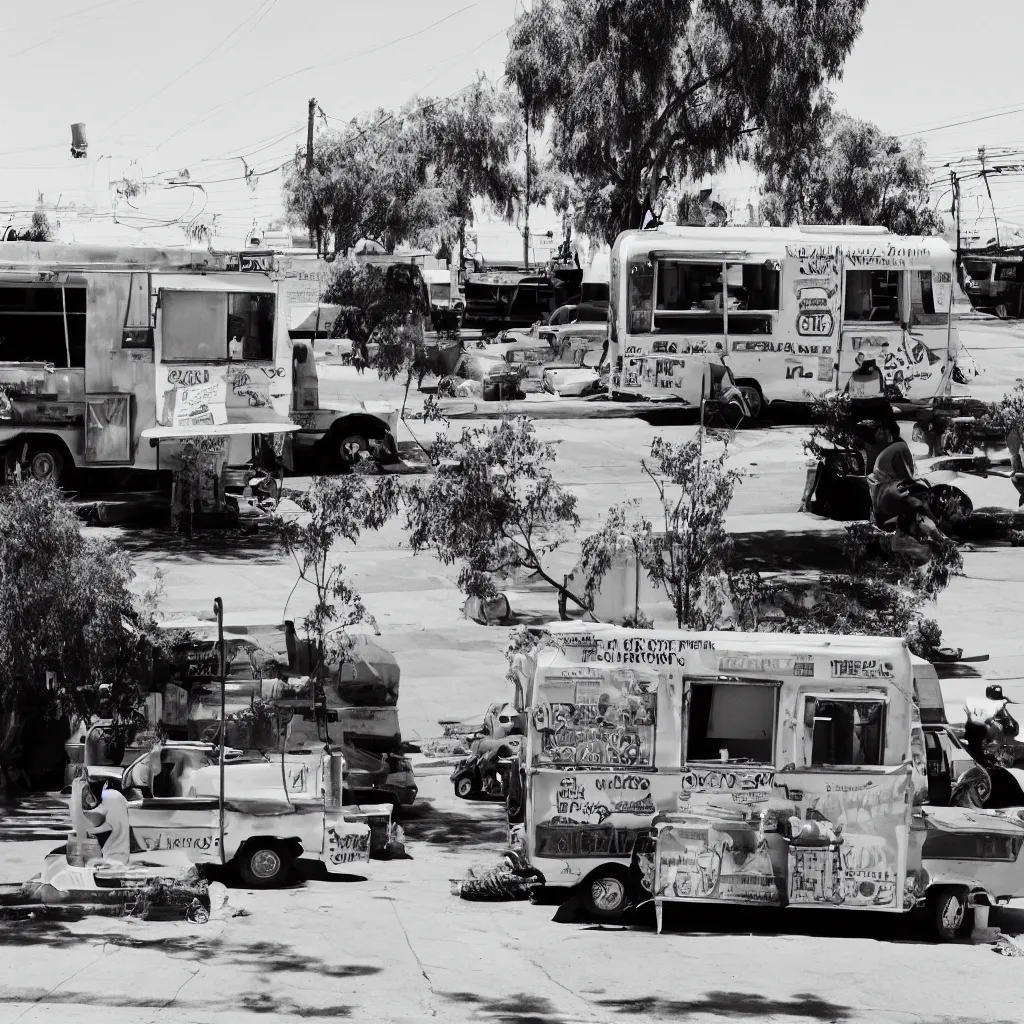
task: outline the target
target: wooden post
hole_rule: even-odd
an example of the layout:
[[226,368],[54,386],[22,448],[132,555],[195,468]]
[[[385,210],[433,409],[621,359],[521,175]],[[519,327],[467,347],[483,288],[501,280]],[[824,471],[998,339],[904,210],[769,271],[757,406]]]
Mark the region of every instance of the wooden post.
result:
[[216,597],[214,603],[214,610],[217,620],[218,631],[220,682],[221,689],[220,698],[219,774],[219,825],[220,857],[222,865],[226,863],[224,844],[225,764],[226,718],[226,655],[223,631],[223,603],[221,597]]

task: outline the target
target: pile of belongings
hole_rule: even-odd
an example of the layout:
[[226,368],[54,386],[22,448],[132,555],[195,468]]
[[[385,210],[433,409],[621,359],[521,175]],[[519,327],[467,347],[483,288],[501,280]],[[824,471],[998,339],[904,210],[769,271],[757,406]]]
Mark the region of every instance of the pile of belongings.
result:
[[537,870],[529,866],[518,852],[511,850],[505,853],[497,865],[471,867],[464,879],[453,882],[452,892],[463,899],[473,901],[512,901],[529,899],[534,880],[540,877]]

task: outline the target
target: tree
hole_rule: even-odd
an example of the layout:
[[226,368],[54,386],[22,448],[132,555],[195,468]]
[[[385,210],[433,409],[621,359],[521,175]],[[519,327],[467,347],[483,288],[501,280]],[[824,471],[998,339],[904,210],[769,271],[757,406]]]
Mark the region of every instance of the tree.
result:
[[416,110],[406,109],[395,114],[380,110],[362,119],[354,119],[340,131],[321,132],[314,141],[312,166],[307,172],[304,150],[299,150],[284,182],[285,209],[290,220],[304,225],[316,241],[318,253],[346,253],[363,237],[380,243],[389,254],[402,242],[432,243],[438,241],[438,227],[446,218],[446,191],[431,177],[423,149],[423,137]]
[[372,484],[366,474],[354,473],[344,477],[315,477],[309,490],[295,499],[305,515],[295,520],[278,519],[283,543],[296,561],[298,576],[292,594],[301,581],[313,587],[315,596],[313,606],[302,620],[301,626],[311,647],[310,695],[314,708],[324,700],[323,682],[328,661],[343,660],[352,643],[347,628],[366,622],[376,631],[376,622],[347,578],[344,564],[333,560],[336,546],[342,539],[356,545],[363,530],[378,530],[397,513],[399,491],[395,478],[385,477]]
[[24,241],[43,242],[53,241],[53,230],[49,220],[46,214],[43,210],[36,210],[32,216],[29,230],[23,235]]
[[640,227],[645,206],[654,207],[664,186],[721,169],[730,158],[749,156],[763,169],[808,145],[830,101],[824,86],[838,75],[858,33],[866,0],[834,0],[829,4],[786,0],[665,0],[540,0],[518,16],[511,29],[506,76],[532,104],[534,110],[550,117],[552,154],[559,169],[573,177],[581,192],[577,223],[581,231],[612,243],[620,231]]
[[0,747],[0,776],[6,777],[19,729],[36,723],[42,737],[59,735],[70,718],[112,717],[116,743],[125,746],[143,722],[139,684],[163,642],[152,616],[134,599],[129,587],[135,575],[127,555],[109,540],[83,537],[74,508],[53,484],[29,480],[0,489],[0,705],[10,741]]
[[522,569],[537,575],[570,601],[581,603],[544,569],[545,558],[563,542],[569,529],[578,529],[577,498],[554,480],[551,469],[556,456],[554,447],[537,439],[531,420],[521,417],[491,427],[465,428],[457,441],[438,436],[430,455],[436,472],[429,484],[414,484],[406,490],[406,523],[413,552],[432,551],[445,565],[460,564],[458,585],[465,595],[491,599],[499,594],[494,580]]
[[423,324],[430,311],[429,299],[419,269],[410,264],[376,265],[350,259],[335,261],[323,298],[324,302],[336,304],[342,307],[333,329],[333,336],[345,336],[356,342],[374,341],[378,345],[376,368],[381,380],[394,380],[406,371],[405,389],[406,397],[414,375],[421,376],[428,369]]
[[698,437],[674,445],[658,437],[653,440],[651,452],[654,468],[644,459],[641,466],[657,487],[663,515],[664,533],[651,535],[642,557],[651,581],[662,587],[672,604],[678,628],[705,629],[718,627],[723,609],[723,596],[717,582],[729,570],[732,552],[732,541],[725,529],[725,516],[741,473],[726,469],[727,449],[717,456],[709,456],[704,453],[702,437]]
[[793,223],[869,225],[882,226],[897,234],[912,235],[939,234],[944,228],[942,218],[930,205],[930,174],[924,162],[925,150],[919,139],[904,144],[896,137],[883,134],[877,125],[842,114],[831,116],[825,125],[819,145],[789,161],[769,168],[761,208],[762,214],[780,226]]
[[424,104],[421,125],[423,151],[443,192],[446,225],[445,240],[449,251],[458,250],[458,266],[462,267],[467,226],[474,222],[473,200],[481,197],[509,221],[514,217],[514,200],[526,203],[525,186],[514,165],[514,156],[524,118],[510,93],[495,88],[486,78],[480,77],[468,88],[452,99]]

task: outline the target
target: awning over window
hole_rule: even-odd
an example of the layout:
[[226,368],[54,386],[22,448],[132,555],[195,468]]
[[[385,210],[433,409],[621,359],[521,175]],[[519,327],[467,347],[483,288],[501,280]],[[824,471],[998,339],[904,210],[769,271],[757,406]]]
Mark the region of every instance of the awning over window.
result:
[[218,424],[204,424],[192,426],[154,426],[143,430],[141,436],[146,439],[169,440],[208,436],[233,436],[263,434],[289,433],[299,430],[298,424],[288,421],[264,421],[248,423],[233,422]]
[[169,274],[155,273],[152,278],[154,290],[185,291],[200,291],[230,293],[276,293],[276,284],[262,275],[250,274]]

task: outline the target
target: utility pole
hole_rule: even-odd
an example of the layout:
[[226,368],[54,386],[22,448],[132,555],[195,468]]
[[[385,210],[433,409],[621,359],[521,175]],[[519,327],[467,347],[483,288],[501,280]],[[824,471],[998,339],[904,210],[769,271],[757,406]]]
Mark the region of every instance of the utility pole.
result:
[[984,181],[992,209],[995,226],[996,242],[997,248],[1001,248],[997,214],[995,208],[985,166],[985,147],[983,146],[978,148],[978,155],[981,166],[981,175]]
[[311,174],[313,157],[313,149],[314,121],[316,109],[316,102],[315,98],[310,98],[308,102],[308,116],[307,133],[306,156],[305,170],[307,177]]
[[961,259],[961,226],[959,181],[955,171],[950,170],[953,207],[951,213],[955,215],[956,223],[956,258],[955,267],[958,283],[963,286]]
[[531,183],[531,170],[529,128],[529,111],[524,104],[525,114],[526,165],[525,182],[525,197],[524,201],[525,217],[525,224],[523,232],[523,248],[524,270],[529,270],[529,214]]

